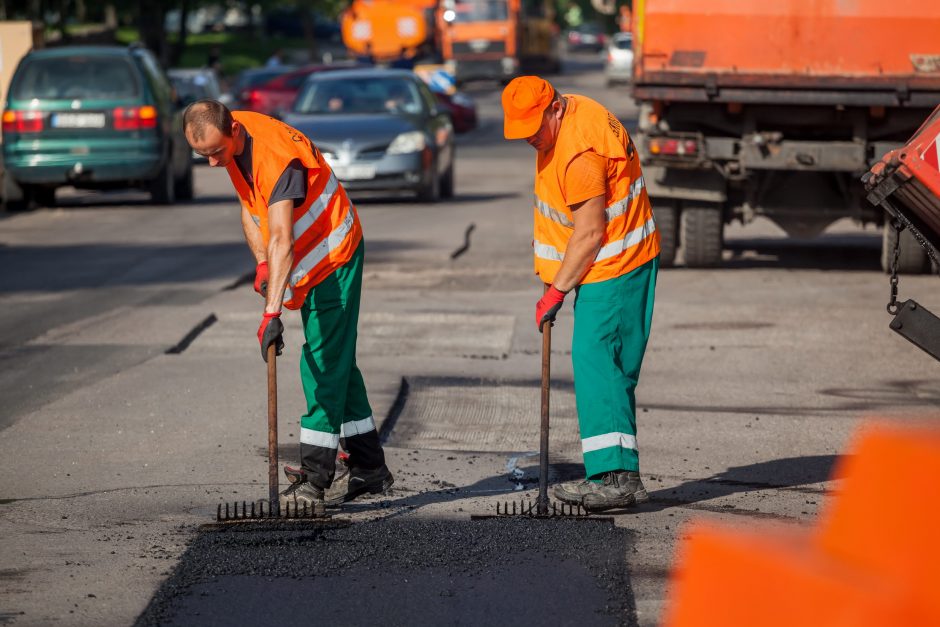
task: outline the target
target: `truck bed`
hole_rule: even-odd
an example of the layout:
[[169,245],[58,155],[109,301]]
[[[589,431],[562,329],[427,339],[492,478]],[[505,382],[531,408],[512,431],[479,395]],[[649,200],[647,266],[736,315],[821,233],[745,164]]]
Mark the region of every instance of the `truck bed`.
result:
[[759,102],[773,93],[774,101],[811,104],[853,104],[873,106],[935,106],[940,94],[940,3],[927,0],[789,0],[761,3],[740,0],[638,0],[634,23],[635,59],[634,94],[641,99],[747,102]]

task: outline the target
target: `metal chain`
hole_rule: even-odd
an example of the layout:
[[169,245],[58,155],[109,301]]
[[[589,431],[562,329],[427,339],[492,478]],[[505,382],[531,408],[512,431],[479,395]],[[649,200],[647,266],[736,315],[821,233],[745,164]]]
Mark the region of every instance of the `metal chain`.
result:
[[890,224],[895,230],[895,239],[893,255],[891,265],[890,288],[890,299],[886,308],[888,313],[892,315],[897,315],[899,308],[897,301],[898,289],[898,267],[900,251],[900,245],[901,233],[904,228],[899,221],[892,219]]
[[907,228],[915,239],[925,250],[934,265],[940,267],[940,259],[938,259],[931,244],[926,241],[919,231],[902,213],[898,212],[896,217],[899,222],[902,229]]

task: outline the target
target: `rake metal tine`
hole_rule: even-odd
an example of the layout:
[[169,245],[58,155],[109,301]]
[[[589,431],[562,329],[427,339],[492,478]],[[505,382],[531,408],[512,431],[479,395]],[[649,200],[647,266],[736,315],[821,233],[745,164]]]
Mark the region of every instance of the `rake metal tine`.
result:
[[217,505],[217,522],[221,522],[222,519],[221,514],[221,503]]
[[516,503],[517,502],[513,501],[512,506],[512,514],[515,515],[516,515]]
[[227,501],[225,504],[225,518],[227,521],[230,517],[229,503]]
[[256,518],[256,514],[255,510],[256,508],[255,503],[256,502],[252,501],[251,506],[251,517],[252,519]]
[[242,516],[243,518],[247,518],[247,505],[246,501],[242,501]]
[[552,505],[552,515],[555,516],[557,515],[557,510],[556,503],[553,502]]
[[500,508],[501,503],[499,502],[497,502],[496,509],[496,513],[498,517],[501,513]]
[[305,518],[309,517],[308,510],[308,504],[306,501],[304,504],[304,510],[303,517]]

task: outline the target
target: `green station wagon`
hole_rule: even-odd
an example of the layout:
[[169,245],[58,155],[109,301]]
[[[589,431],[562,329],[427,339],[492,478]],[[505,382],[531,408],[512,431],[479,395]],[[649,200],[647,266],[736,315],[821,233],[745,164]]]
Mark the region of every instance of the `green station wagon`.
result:
[[32,51],[21,60],[12,79],[2,120],[4,173],[3,178],[3,201],[9,209],[54,204],[55,188],[68,185],[85,189],[142,188],[149,191],[155,204],[170,204],[179,199],[193,198],[193,178],[191,152],[183,134],[180,102],[152,53],[140,47],[73,46]]

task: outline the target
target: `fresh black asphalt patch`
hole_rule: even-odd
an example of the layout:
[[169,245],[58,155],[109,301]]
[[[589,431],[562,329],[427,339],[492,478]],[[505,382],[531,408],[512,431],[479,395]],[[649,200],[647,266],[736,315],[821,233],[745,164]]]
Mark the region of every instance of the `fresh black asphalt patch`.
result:
[[219,531],[202,533],[194,539],[167,581],[162,585],[135,624],[140,625],[253,625],[540,625],[617,626],[637,623],[626,558],[631,544],[630,532],[604,521],[501,519],[475,521],[401,518],[355,523],[344,528],[316,528],[281,531]]

